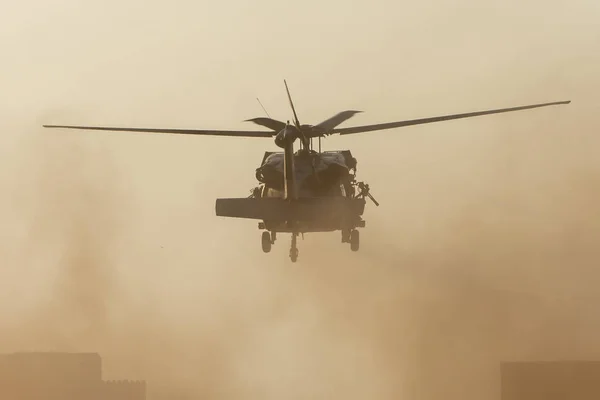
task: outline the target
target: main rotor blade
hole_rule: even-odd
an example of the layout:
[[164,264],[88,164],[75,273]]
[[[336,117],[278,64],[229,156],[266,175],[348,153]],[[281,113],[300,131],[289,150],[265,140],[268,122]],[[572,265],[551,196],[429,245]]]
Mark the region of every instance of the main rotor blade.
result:
[[515,111],[530,109],[554,105],[568,104],[572,101],[564,101],[531,105],[500,109],[458,114],[449,115],[426,118],[378,124],[336,129],[332,130],[331,133],[338,133],[342,135],[389,129],[407,126],[437,122],[471,117]]
[[318,131],[322,131],[328,133],[332,129],[354,116],[355,114],[363,112],[362,111],[349,110],[343,111],[338,113],[326,120],[325,120],[314,126]]
[[44,128],[82,129],[87,130],[118,131],[134,132],[155,133],[180,134],[197,135],[231,136],[234,137],[272,137],[278,132],[270,131],[239,131],[217,130],[206,130],[184,129],[173,129],[151,128],[129,128],[109,127],[87,126],[52,125],[43,125]]
[[263,117],[259,117],[251,119],[245,120],[245,122],[252,122],[259,125],[263,126],[278,132],[285,128],[286,124],[285,123],[271,118]]
[[296,112],[291,96],[286,80],[284,80],[284,85],[285,83],[286,90],[290,105],[292,109],[295,120],[296,127],[299,129],[300,127],[300,123],[298,118]]

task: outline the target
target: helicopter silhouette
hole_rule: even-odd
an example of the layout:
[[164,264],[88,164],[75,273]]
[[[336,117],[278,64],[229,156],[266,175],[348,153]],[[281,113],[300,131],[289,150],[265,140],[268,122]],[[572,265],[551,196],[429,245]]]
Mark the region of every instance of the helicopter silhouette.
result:
[[[215,210],[216,216],[259,220],[258,227],[262,231],[261,242],[263,252],[269,253],[279,233],[291,233],[291,243],[289,257],[293,263],[298,259],[297,237],[306,233],[341,231],[341,243],[349,243],[351,251],[359,251],[360,236],[358,228],[367,226],[363,216],[367,197],[377,206],[380,205],[371,194],[369,185],[356,180],[357,161],[349,150],[321,151],[321,138],[335,134],[346,135],[508,112],[571,103],[563,101],[400,121],[342,128],[337,127],[361,111],[353,110],[342,111],[316,125],[300,124],[287,83],[284,79],[287,95],[293,115],[293,124],[276,120],[269,117],[261,117],[245,120],[269,129],[260,131],[136,128],[60,125],[42,125],[46,128],[55,128],[155,133],[274,138],[275,144],[284,151],[278,152],[265,152],[261,163],[255,174],[259,185],[252,189],[248,198],[216,198]],[[318,150],[313,150],[313,139],[318,139]],[[300,149],[294,153],[295,141],[300,141]]]

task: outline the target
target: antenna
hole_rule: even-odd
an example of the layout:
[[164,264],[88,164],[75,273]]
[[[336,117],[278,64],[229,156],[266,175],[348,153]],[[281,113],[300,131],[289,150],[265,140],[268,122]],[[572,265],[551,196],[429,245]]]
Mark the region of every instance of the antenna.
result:
[[291,108],[293,112],[294,118],[295,119],[294,121],[296,126],[300,131],[300,123],[298,119],[294,105],[292,101],[291,94],[290,94],[288,86],[286,81],[284,78],[284,82],[286,89],[286,90]]
[[261,102],[258,97],[256,98],[258,102],[267,116],[270,118],[271,118],[269,114]]

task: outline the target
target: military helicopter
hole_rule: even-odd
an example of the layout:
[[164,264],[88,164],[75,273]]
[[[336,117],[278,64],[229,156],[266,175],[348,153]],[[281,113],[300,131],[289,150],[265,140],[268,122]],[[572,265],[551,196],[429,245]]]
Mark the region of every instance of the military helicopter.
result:
[[[269,253],[279,233],[291,233],[291,242],[289,257],[293,263],[298,259],[297,237],[306,233],[341,231],[341,243],[349,243],[351,251],[359,251],[359,229],[367,225],[362,217],[368,197],[376,206],[380,205],[371,194],[369,185],[356,180],[357,161],[349,150],[321,151],[321,138],[335,134],[346,135],[493,114],[571,103],[564,101],[441,116],[343,128],[337,127],[361,111],[351,110],[342,111],[316,125],[300,124],[286,80],[284,80],[287,95],[293,115],[293,124],[266,117],[261,117],[245,120],[269,129],[262,131],[201,130],[189,129],[124,128],[114,127],[58,125],[42,125],[46,128],[57,128],[158,133],[226,136],[260,138],[273,138],[276,145],[284,151],[278,152],[265,152],[260,166],[255,170],[259,185],[251,190],[250,196],[243,198],[216,198],[216,216],[259,220],[258,228],[262,230],[261,242],[263,252]],[[313,149],[313,139],[318,139],[318,151]],[[299,139],[300,149],[294,153],[294,144]]]

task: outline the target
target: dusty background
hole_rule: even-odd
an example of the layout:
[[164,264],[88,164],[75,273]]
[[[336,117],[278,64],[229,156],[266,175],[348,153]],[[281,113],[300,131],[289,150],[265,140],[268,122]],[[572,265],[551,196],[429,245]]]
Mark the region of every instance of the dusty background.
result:
[[[598,92],[600,85],[600,4],[597,0],[510,1],[348,2],[201,2],[33,0],[3,4],[0,19],[1,72],[0,77],[0,222],[0,351],[37,350],[99,351],[104,357],[106,378],[149,380],[151,400],[166,395],[219,399],[498,399],[498,363],[502,360],[600,358],[599,277],[600,122]],[[134,125],[152,127],[249,128],[242,120],[262,115],[257,95],[274,118],[291,118],[282,79],[287,78],[302,123],[316,123],[343,109],[365,110],[345,126],[568,99],[572,105],[324,140],[325,149],[350,148],[358,159],[359,177],[369,182],[382,207],[368,207],[359,254],[339,244],[339,235],[310,235],[301,243],[299,264],[288,263],[288,238],[282,236],[269,256],[260,252],[260,233],[252,221],[216,219],[213,199],[248,195],[263,151],[276,148],[271,141],[50,130],[40,128],[41,123]]]

